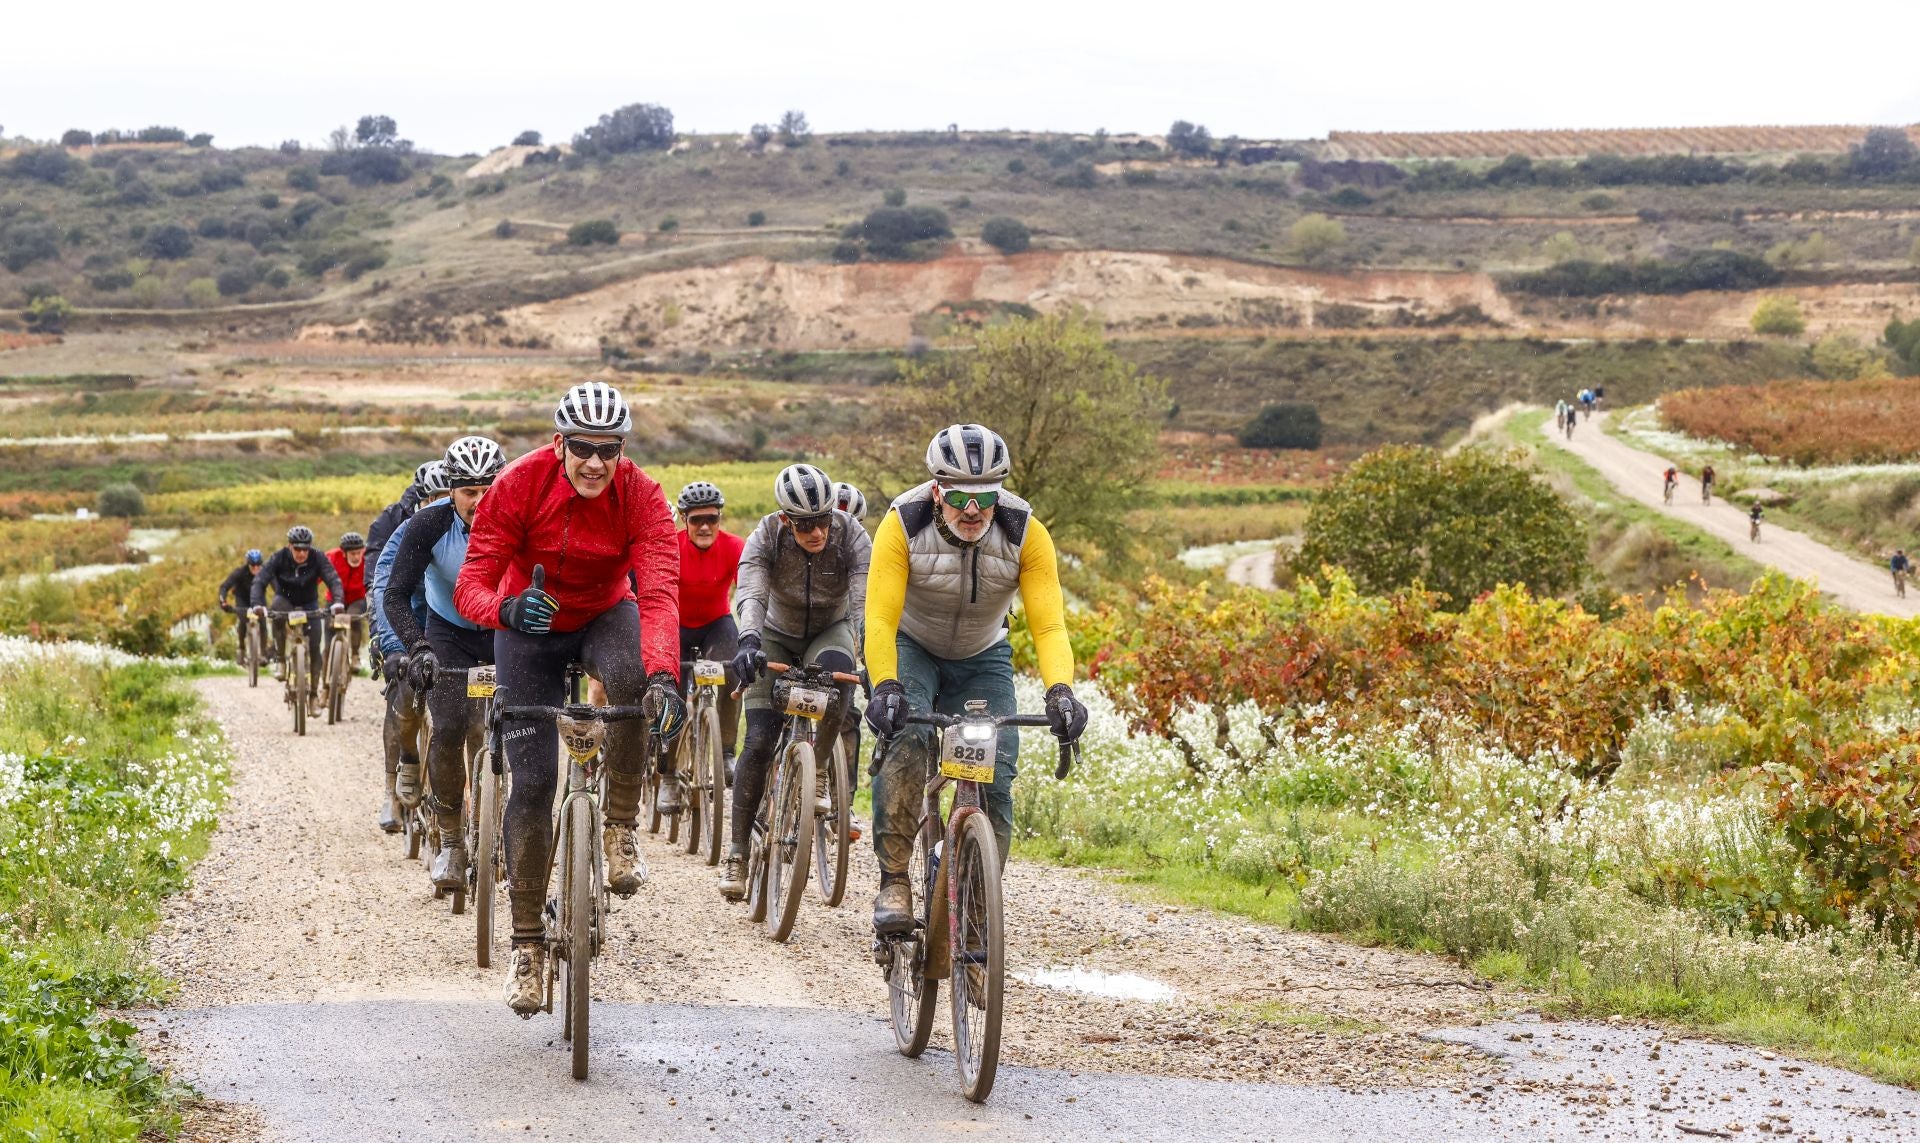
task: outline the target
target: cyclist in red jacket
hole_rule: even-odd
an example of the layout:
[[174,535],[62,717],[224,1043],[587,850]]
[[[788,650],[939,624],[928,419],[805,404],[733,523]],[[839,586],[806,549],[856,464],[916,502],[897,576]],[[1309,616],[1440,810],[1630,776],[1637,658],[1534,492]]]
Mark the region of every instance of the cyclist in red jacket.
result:
[[[721,528],[725,497],[719,488],[710,482],[698,481],[685,485],[676,499],[685,528],[679,534],[680,596],[680,653],[683,664],[699,657],[728,664],[737,650],[738,630],[731,612],[730,594],[737,578],[744,539]],[[722,688],[719,707],[722,743],[727,779],[731,783],[740,721],[740,703],[731,688]]]
[[[498,685],[513,704],[561,705],[565,671],[571,662],[582,662],[616,705],[647,704],[654,712],[649,723],[620,722],[610,725],[605,751],[607,763],[605,855],[607,886],[628,896],[640,886],[635,828],[650,734],[671,740],[685,724],[685,706],[678,692],[678,539],[662,487],[622,453],[633,418],[616,388],[591,380],[569,389],[555,412],[552,445],[524,455],[504,468],[476,512],[466,557],[455,586],[455,607],[469,621],[493,628]],[[552,839],[551,817],[558,776],[558,740],[552,732],[522,727],[507,738],[506,752],[513,779],[505,819],[513,946],[505,994],[515,1013],[528,1018],[541,1006],[545,951],[541,943]],[[661,807],[677,803],[680,794],[662,750]],[[532,582],[535,567],[544,568],[543,585]]]
[[366,540],[360,533],[351,531],[342,535],[338,547],[325,554],[339,576],[344,589],[345,610],[351,617],[351,662],[354,674],[360,674],[361,652],[367,629],[367,589]]

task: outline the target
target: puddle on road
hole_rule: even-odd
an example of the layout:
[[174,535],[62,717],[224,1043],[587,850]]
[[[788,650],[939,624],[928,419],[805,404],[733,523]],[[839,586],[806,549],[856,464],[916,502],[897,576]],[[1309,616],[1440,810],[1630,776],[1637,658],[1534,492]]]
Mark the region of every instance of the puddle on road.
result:
[[1013,975],[1019,980],[1044,988],[1069,991],[1115,999],[1161,1002],[1173,999],[1177,993],[1170,985],[1131,973],[1109,973],[1077,967],[1017,971]]

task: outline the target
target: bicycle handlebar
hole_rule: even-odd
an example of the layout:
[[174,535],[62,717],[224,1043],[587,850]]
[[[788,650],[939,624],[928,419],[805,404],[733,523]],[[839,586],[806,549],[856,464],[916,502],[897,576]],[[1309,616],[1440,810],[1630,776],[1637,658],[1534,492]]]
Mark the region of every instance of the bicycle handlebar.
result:
[[581,720],[595,720],[613,722],[651,717],[651,712],[639,705],[598,706],[584,703],[570,703],[560,707],[541,705],[513,705],[499,708],[497,713],[501,720],[544,721],[565,717]]
[[[836,671],[832,673],[832,677],[836,682],[857,684],[861,681],[859,675]],[[769,673],[784,674],[794,669],[790,664],[769,661],[765,666]]]
[[[1052,725],[1047,715],[955,715],[932,713],[911,713],[905,719],[906,723],[945,728],[970,719],[989,719],[996,729],[1003,726],[1030,727],[1046,727]],[[1059,742],[1059,761],[1056,767],[1055,778],[1063,781],[1070,773],[1081,750],[1077,742]]]

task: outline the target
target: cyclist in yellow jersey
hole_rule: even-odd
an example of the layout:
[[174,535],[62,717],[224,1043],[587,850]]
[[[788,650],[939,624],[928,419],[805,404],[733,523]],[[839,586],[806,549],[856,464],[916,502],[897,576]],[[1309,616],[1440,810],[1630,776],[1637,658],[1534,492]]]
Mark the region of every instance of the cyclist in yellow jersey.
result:
[[[1034,639],[1052,733],[1064,742],[1076,742],[1086,723],[1087,709],[1072,695],[1073,657],[1065,626],[1054,542],[1025,501],[1001,488],[1010,471],[1010,457],[1000,436],[979,424],[952,425],[935,436],[926,453],[930,480],[895,499],[876,535],[869,569],[864,654],[874,687],[866,721],[882,740],[893,740],[873,778],[874,832],[882,884],[873,909],[876,930],[882,934],[906,931],[914,923],[907,871],[926,778],[937,757],[935,733],[930,727],[905,724],[908,713],[963,713],[967,700],[983,698],[992,714],[1017,713],[1006,619],[1018,594]],[[1008,727],[999,732],[994,780],[984,802],[1004,863],[1012,833],[1011,785],[1016,773],[1018,730]]]

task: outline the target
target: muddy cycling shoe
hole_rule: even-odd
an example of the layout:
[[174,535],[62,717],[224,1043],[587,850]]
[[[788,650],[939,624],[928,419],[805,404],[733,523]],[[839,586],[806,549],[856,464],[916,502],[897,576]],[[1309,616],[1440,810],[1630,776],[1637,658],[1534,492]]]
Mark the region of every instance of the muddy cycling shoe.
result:
[[450,891],[464,889],[467,881],[468,865],[468,855],[463,844],[456,842],[440,847],[433,861],[430,875],[435,888]]
[[401,808],[389,782],[377,820],[380,829],[388,833],[397,833],[402,829]]
[[398,765],[394,777],[394,792],[401,805],[409,809],[418,803],[421,797],[421,763],[402,760]]
[[638,850],[636,825],[608,824],[604,832],[604,848],[608,889],[623,897],[631,896],[645,883],[647,870]]
[[543,989],[545,970],[546,951],[543,945],[530,943],[512,945],[504,994],[508,1006],[523,1019],[529,1019],[543,1007]]
[[683,799],[679,777],[673,774],[664,774],[660,776],[655,808],[662,815],[677,815],[683,811]]
[[744,854],[731,851],[722,861],[718,884],[721,894],[730,901],[739,901],[746,895],[746,858]]
[[909,933],[914,926],[911,891],[907,883],[903,880],[883,884],[875,899],[873,917],[875,932],[883,936]]
[[830,789],[832,780],[826,769],[822,768],[816,770],[815,776],[816,792],[814,807],[816,816],[824,817],[832,815],[833,807]]

